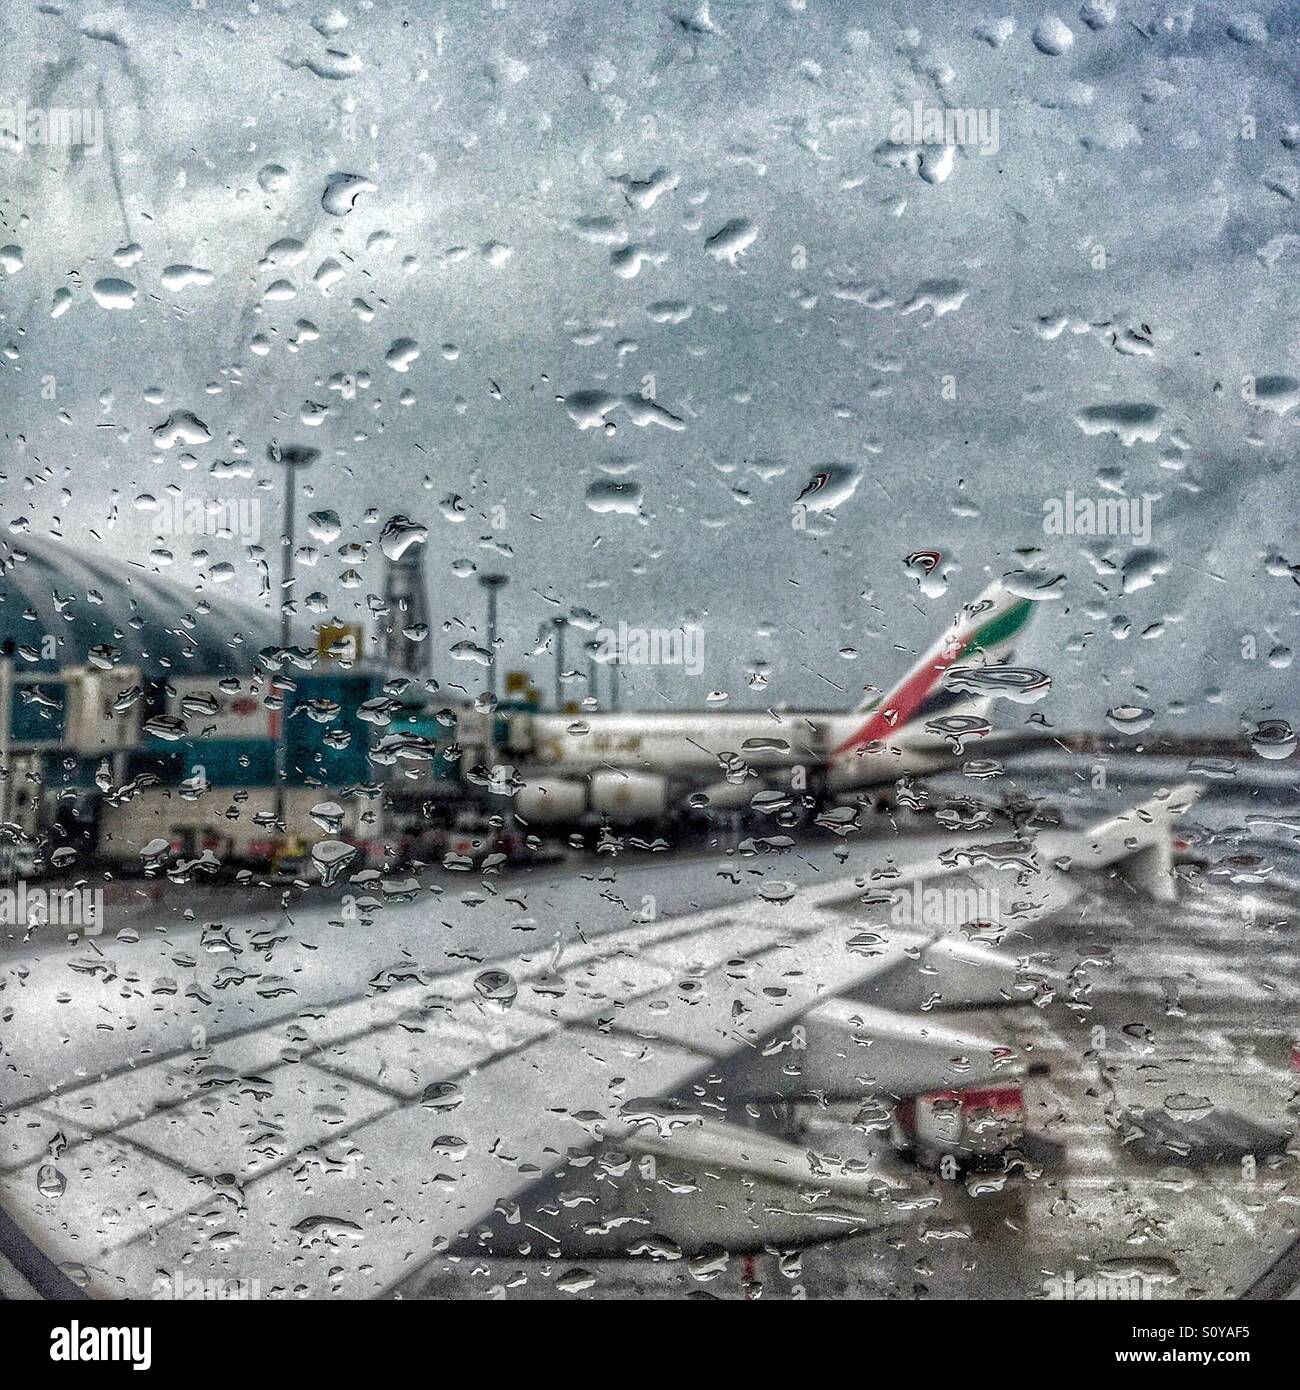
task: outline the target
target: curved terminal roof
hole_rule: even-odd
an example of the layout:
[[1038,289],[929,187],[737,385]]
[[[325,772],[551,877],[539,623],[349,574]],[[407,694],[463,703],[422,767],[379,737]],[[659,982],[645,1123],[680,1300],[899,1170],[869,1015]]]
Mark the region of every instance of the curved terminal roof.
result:
[[138,665],[148,677],[194,674],[248,675],[259,669],[258,655],[262,648],[279,646],[277,616],[163,579],[149,568],[48,539],[23,537],[9,540],[0,549],[0,641],[13,640],[19,669],[51,670],[70,665]]

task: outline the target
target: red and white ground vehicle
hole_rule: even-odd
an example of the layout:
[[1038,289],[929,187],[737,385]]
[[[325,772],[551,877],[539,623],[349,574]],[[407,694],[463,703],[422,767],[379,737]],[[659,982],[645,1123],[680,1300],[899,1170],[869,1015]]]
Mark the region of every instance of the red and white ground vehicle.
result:
[[926,1166],[937,1166],[948,1154],[965,1167],[1000,1161],[1005,1151],[1019,1143],[1025,1133],[1025,1104],[1022,1084],[1017,1080],[998,1085],[972,1087],[968,1089],[933,1091],[901,1100],[895,1108],[891,1136],[896,1147]]

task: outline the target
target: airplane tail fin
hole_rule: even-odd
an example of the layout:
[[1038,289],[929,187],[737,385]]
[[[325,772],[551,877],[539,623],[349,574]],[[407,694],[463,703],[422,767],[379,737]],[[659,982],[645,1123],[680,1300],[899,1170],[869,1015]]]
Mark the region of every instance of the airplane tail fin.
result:
[[896,734],[917,718],[965,712],[988,707],[984,697],[972,698],[944,689],[944,674],[954,665],[998,664],[1009,659],[1033,612],[1033,602],[1013,594],[997,581],[964,609],[939,641],[930,648],[887,695],[858,706],[865,718],[860,726],[835,751],[836,757]]

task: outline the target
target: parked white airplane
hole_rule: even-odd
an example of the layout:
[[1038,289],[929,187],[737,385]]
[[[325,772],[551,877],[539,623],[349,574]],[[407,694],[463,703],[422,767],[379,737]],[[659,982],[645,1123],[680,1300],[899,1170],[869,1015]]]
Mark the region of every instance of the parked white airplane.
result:
[[884,698],[874,698],[848,712],[770,711],[735,712],[709,711],[519,715],[512,720],[509,745],[523,784],[515,799],[515,814],[527,825],[576,824],[593,813],[621,825],[659,820],[688,805],[717,809],[745,807],[763,790],[820,794],[884,783],[951,765],[963,740],[987,732],[990,698],[968,674],[974,668],[1005,663],[1034,606],[996,583],[960,613],[952,625]]

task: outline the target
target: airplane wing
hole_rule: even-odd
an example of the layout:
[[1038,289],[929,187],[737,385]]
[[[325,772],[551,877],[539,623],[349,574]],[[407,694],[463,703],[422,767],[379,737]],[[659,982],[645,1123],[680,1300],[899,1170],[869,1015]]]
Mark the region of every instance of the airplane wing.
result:
[[[130,1107],[117,1080],[94,1081],[55,1100],[74,1134],[77,1113],[99,1116],[95,1132],[74,1140],[58,1166],[76,1176],[61,1194],[43,1190],[40,1159],[0,1174],[0,1200],[96,1293],[177,1296],[188,1280],[257,1284],[262,1296],[419,1294],[450,1259],[631,1253],[676,1257],[825,1239],[910,1219],[922,1199],[849,1153],[825,1152],[812,1135],[793,1139],[769,1122],[803,1100],[864,1106],[863,1132],[888,1124],[877,1099],[1000,1085],[1025,1070],[1006,1042],[961,1027],[961,1008],[1028,1001],[1042,985],[1014,950],[1026,927],[1067,907],[1096,873],[1117,873],[1141,890],[1172,893],[1171,828],[1201,792],[1184,784],[1089,830],[948,847],[901,866],[893,876],[631,926],[562,953],[529,953],[456,975],[404,982],[302,1024],[295,1058],[285,1058],[283,1028],[251,1031],[213,1059],[171,1058],[132,1073]],[[275,1089],[284,1131],[250,1172],[232,1177],[222,1160],[247,1139],[259,1087]],[[329,1097],[347,1090],[349,1123],[341,1133]],[[163,1171],[167,1155],[190,1173],[187,1182]]]

